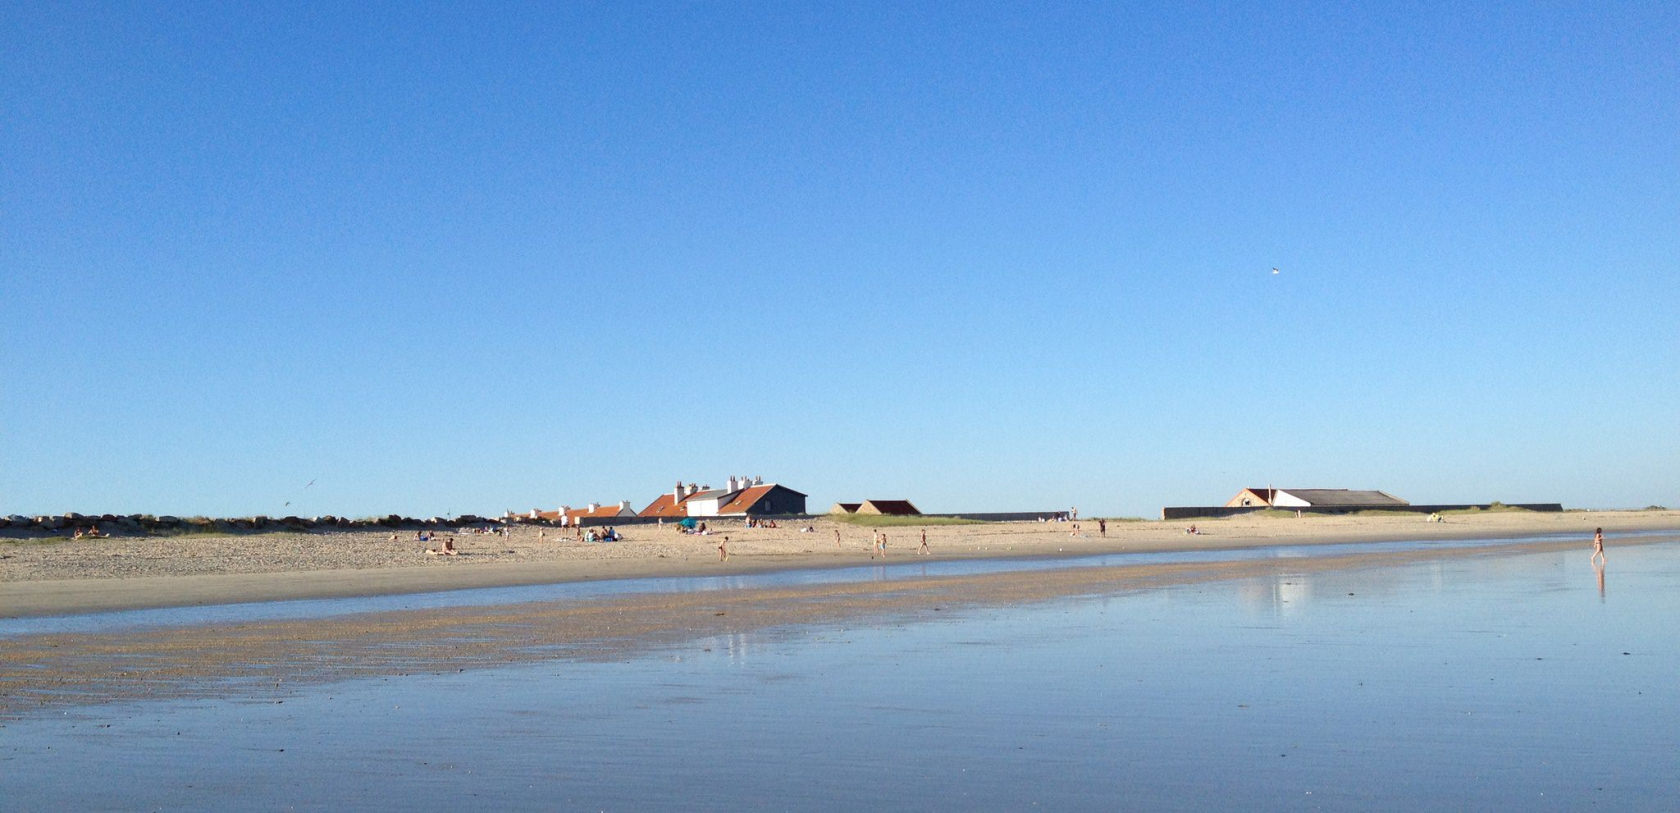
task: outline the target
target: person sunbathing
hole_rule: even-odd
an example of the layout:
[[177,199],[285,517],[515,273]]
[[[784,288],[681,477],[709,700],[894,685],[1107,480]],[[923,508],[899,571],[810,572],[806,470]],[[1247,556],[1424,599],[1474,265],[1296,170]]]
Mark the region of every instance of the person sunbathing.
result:
[[458,551],[455,549],[452,537],[446,537],[443,541],[442,547],[437,549],[426,549],[427,555],[440,555],[453,556],[458,555]]

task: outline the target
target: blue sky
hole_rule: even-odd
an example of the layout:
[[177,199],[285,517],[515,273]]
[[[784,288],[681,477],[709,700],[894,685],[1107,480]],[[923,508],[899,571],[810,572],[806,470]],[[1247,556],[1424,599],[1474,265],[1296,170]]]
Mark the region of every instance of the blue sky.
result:
[[719,485],[729,473],[760,475],[809,493],[817,509],[839,499],[910,498],[929,511],[1047,509],[1152,517],[1162,505],[1218,504],[1244,486],[1380,488],[1415,502],[1560,501],[1573,507],[1680,506],[1680,10],[1673,4],[1183,4],[405,3],[9,4],[0,24],[0,513],[446,514],[652,498],[680,478]]

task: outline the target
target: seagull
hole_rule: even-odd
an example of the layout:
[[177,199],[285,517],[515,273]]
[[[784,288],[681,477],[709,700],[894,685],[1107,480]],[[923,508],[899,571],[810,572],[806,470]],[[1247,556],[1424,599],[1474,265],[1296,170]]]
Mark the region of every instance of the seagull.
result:
[[1271,272],[1273,275],[1277,275],[1280,273],[1278,268],[1274,267]]

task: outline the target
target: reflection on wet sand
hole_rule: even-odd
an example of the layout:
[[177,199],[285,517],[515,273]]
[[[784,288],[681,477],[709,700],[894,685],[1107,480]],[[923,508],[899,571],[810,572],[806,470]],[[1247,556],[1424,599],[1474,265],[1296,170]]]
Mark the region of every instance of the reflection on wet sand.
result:
[[1308,574],[1300,572],[1278,573],[1268,578],[1244,580],[1238,587],[1238,594],[1245,607],[1255,614],[1277,616],[1305,610],[1312,596],[1312,583]]
[[[1669,620],[1680,614],[1680,543],[1617,550],[1620,602],[1595,604],[1575,549],[1559,548],[1470,556],[1184,568],[1151,579],[1125,569],[1059,574],[1051,596],[1039,575],[789,588],[451,612],[215,631],[197,641],[174,629],[137,634],[159,663],[211,656],[229,642],[244,656],[260,641],[299,634],[332,654],[371,659],[378,671],[322,685],[290,681],[329,666],[276,662],[273,673],[236,687],[216,680],[218,669],[149,674],[122,652],[87,659],[96,667],[130,674],[89,688],[106,692],[5,721],[0,761],[0,798],[16,809],[343,807],[377,793],[376,806],[445,810],[486,801],[510,809],[1215,809],[1238,805],[1247,809],[1671,809],[1680,774],[1672,743],[1680,718],[1670,687],[1680,654]],[[202,689],[197,699],[123,702],[122,685],[165,690],[173,681]],[[653,622],[681,628],[660,646],[614,646],[612,637]],[[512,659],[551,627],[593,633],[525,660]],[[36,668],[64,669],[53,651],[94,639],[57,635],[25,659]],[[1565,763],[1600,767],[1590,779],[1558,767]],[[0,669],[24,653],[0,650]]]

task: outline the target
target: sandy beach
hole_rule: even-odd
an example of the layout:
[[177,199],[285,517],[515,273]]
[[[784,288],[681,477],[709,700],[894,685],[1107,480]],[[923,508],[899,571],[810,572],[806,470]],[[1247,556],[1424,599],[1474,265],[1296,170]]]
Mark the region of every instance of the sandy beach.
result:
[[[1013,607],[1065,597],[1145,590],[1207,581],[1385,567],[1441,558],[1579,549],[1585,569],[1593,528],[1605,528],[1612,563],[1618,546],[1674,540],[1680,532],[1680,515],[1673,512],[1490,512],[1427,522],[1418,516],[1246,517],[1196,523],[1198,534],[1185,533],[1189,523],[1111,522],[1104,537],[1093,523],[992,524],[928,526],[928,555],[919,555],[921,527],[888,527],[888,562],[1081,556],[1104,553],[1233,550],[1266,546],[1416,540],[1479,540],[1475,545],[1329,552],[1316,556],[1167,563],[1128,563],[951,575],[903,574],[894,578],[688,592],[681,590],[622,593],[599,598],[356,613],[321,619],[260,619],[221,624],[0,637],[0,718],[56,705],[150,697],[190,697],[233,683],[273,686],[315,684],[348,678],[490,667],[555,657],[612,659],[682,641],[771,632],[803,625],[848,625],[982,607]],[[413,534],[311,534],[9,542],[0,547],[0,606],[10,618],[286,599],[350,597],[639,577],[742,574],[791,569],[850,567],[870,563],[872,529],[818,520],[810,533],[795,527],[750,530],[729,522],[713,536],[682,535],[669,528],[632,527],[625,542],[584,543],[523,527],[508,536],[457,534],[458,557],[432,556]],[[720,562],[715,545],[730,538],[730,559]]]
[[[508,535],[456,534],[457,556],[427,556],[439,543],[418,540],[414,533],[371,532],[158,537],[67,540],[0,540],[0,618],[256,601],[363,596],[608,579],[722,574],[851,566],[870,562],[872,528],[818,519],[808,524],[750,529],[733,520],[714,523],[712,536],[683,535],[670,526],[627,526],[623,542],[579,543],[553,529],[519,526]],[[927,526],[929,554],[918,554],[923,528],[914,525],[879,529],[888,536],[887,561],[1093,555],[1100,553],[1230,549],[1272,545],[1424,539],[1509,538],[1556,534],[1577,535],[1586,547],[1596,526],[1612,535],[1629,531],[1680,530],[1680,511],[1542,512],[1502,511],[1450,515],[1437,524],[1417,515],[1249,516],[1195,522],[1199,534],[1186,534],[1190,522],[1110,521],[1104,536],[1093,519],[1074,524],[1026,522]],[[716,546],[728,536],[729,560],[720,562]]]

